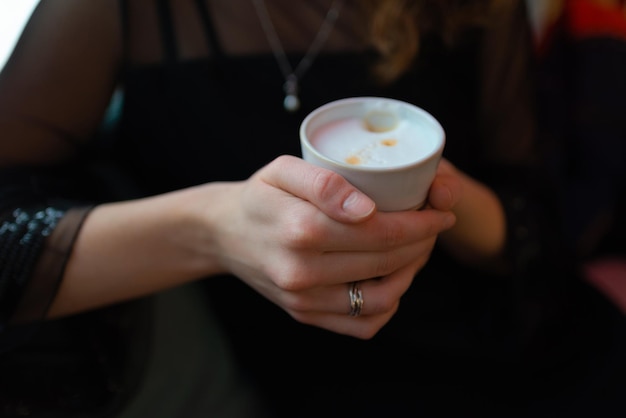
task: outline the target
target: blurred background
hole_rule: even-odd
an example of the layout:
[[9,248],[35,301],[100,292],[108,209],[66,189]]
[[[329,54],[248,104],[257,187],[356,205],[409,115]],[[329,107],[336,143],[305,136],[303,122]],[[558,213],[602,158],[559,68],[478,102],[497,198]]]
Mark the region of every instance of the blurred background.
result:
[[[0,0],[0,69],[3,67],[8,57],[14,46],[18,36],[21,32],[26,21],[39,0]],[[560,0],[527,0],[529,8],[529,15],[537,33],[537,27],[542,25],[543,21],[549,14],[549,10],[552,4],[556,3],[560,3]]]
[[26,21],[32,12],[33,9],[39,0],[0,0],[0,68],[2,68],[15,44],[17,38],[21,32]]

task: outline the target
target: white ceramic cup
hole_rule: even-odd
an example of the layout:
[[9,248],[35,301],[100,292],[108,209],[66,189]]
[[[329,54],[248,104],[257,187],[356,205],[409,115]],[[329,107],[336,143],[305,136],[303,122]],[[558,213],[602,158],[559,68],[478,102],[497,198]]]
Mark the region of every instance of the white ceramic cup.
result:
[[300,136],[303,160],[338,173],[375,201],[379,211],[413,210],[421,208],[425,203],[430,186],[434,178],[445,144],[445,133],[439,122],[426,111],[414,105],[393,99],[374,97],[354,97],[328,103],[311,112],[303,121],[300,128]]

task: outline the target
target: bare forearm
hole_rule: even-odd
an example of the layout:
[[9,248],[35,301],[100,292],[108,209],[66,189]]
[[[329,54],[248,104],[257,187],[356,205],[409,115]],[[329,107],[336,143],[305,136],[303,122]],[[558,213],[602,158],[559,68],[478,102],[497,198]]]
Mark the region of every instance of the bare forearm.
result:
[[220,271],[216,263],[201,251],[207,247],[208,231],[197,226],[192,205],[197,205],[197,193],[212,193],[212,187],[203,187],[130,202],[107,204],[95,208],[86,220],[76,241],[69,260],[60,289],[49,313],[52,318],[94,308],[142,296],[199,278]]

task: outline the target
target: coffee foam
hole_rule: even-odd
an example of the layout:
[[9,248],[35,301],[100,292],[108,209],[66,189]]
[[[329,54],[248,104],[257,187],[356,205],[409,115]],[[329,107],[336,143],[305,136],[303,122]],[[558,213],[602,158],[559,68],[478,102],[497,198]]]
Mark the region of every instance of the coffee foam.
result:
[[437,136],[427,127],[423,126],[418,122],[377,114],[373,118],[371,114],[363,118],[357,117],[344,118],[330,122],[316,129],[310,137],[311,144],[322,154],[331,159],[348,165],[368,167],[395,167],[409,164],[429,156],[436,151],[438,144]]

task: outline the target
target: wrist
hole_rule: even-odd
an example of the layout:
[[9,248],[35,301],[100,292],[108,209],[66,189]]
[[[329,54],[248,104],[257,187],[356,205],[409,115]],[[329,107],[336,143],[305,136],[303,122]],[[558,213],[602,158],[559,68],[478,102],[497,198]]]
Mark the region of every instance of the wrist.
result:
[[202,276],[208,276],[228,272],[228,268],[223,260],[220,242],[220,238],[224,233],[224,229],[233,224],[230,216],[233,212],[232,204],[236,198],[237,183],[227,182],[215,182],[193,187],[172,193],[172,208],[170,214],[172,225],[175,225],[171,233],[172,243],[184,253],[192,269]]

